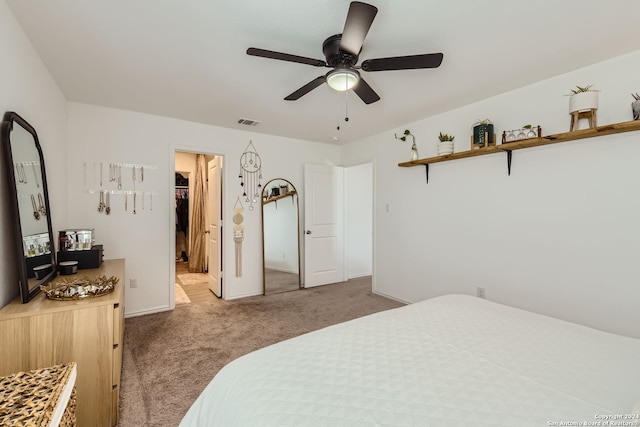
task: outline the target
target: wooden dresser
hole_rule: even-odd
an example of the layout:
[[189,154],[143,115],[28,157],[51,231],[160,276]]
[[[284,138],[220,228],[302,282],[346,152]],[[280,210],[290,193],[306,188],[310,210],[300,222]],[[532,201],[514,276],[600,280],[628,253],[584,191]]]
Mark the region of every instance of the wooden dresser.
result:
[[118,417],[118,401],[122,360],[122,350],[124,331],[124,299],[125,259],[104,260],[100,268],[78,271],[78,276],[94,277],[98,275],[115,276],[120,280],[112,293],[96,298],[89,298],[76,301],[56,301],[48,299],[42,292],[25,305],[18,298],[0,310],[0,376],[6,376],[15,372],[35,370],[49,366],[71,362],[77,362],[76,399],[77,426],[116,426]]

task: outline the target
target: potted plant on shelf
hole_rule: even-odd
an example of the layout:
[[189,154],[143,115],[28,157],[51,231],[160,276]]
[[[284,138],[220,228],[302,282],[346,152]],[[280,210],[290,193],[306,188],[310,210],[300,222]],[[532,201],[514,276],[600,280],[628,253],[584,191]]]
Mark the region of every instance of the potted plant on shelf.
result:
[[472,149],[475,148],[485,147],[489,145],[495,145],[494,132],[494,126],[489,119],[485,119],[476,121],[473,126]]
[[406,129],[401,137],[399,137],[395,134],[394,133],[395,138],[401,140],[399,141],[405,142],[408,136],[411,136],[412,140],[412,145],[410,155],[410,159],[411,161],[418,160],[419,157],[418,154],[417,148],[415,142],[415,138],[412,134],[410,130]]
[[594,89],[592,89],[593,85],[589,85],[585,86],[576,86],[576,88],[571,90],[569,104],[569,110],[571,117],[570,131],[578,130],[578,123],[580,119],[588,119],[589,123],[589,128],[595,128],[597,125],[598,91]]
[[569,102],[569,112],[572,113],[596,110],[598,107],[598,90],[592,89],[593,85],[588,85],[586,86],[576,86],[576,88],[571,90]]
[[453,143],[455,136],[444,134],[440,131],[438,138],[440,142],[438,143],[437,148],[437,153],[440,157],[440,155],[448,155],[454,153],[454,145]]
[[640,93],[639,95],[637,91],[634,95],[632,92],[632,98],[633,96],[634,100],[632,103],[633,119],[636,120],[640,120]]

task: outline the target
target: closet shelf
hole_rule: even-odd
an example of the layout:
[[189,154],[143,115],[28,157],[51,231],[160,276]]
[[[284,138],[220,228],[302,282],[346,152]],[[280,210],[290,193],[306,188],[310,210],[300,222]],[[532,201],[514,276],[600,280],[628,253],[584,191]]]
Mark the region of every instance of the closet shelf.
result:
[[403,167],[426,166],[427,180],[428,181],[429,164],[485,155],[503,152],[507,152],[508,170],[510,175],[511,165],[512,151],[522,149],[588,138],[640,130],[640,120],[631,121],[611,124],[591,128],[539,137],[520,140],[468,151],[458,152],[448,155],[438,156],[399,163],[398,166]]

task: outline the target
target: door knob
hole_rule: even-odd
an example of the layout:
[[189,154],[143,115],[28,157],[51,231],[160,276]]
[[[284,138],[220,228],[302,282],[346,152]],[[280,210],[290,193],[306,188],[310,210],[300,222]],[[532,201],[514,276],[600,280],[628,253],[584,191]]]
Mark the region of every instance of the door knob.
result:
[[310,230],[306,230],[306,234],[309,234],[307,235],[311,234],[311,231]]

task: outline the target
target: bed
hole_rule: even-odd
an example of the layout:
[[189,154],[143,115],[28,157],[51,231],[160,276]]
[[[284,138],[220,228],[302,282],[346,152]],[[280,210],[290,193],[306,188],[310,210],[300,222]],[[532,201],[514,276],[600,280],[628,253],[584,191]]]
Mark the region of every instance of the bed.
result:
[[273,427],[296,426],[528,426],[591,425],[638,425],[640,397],[640,340],[608,333],[465,295],[447,295],[349,321],[278,343],[238,358],[221,369],[183,417],[180,427],[210,426]]

